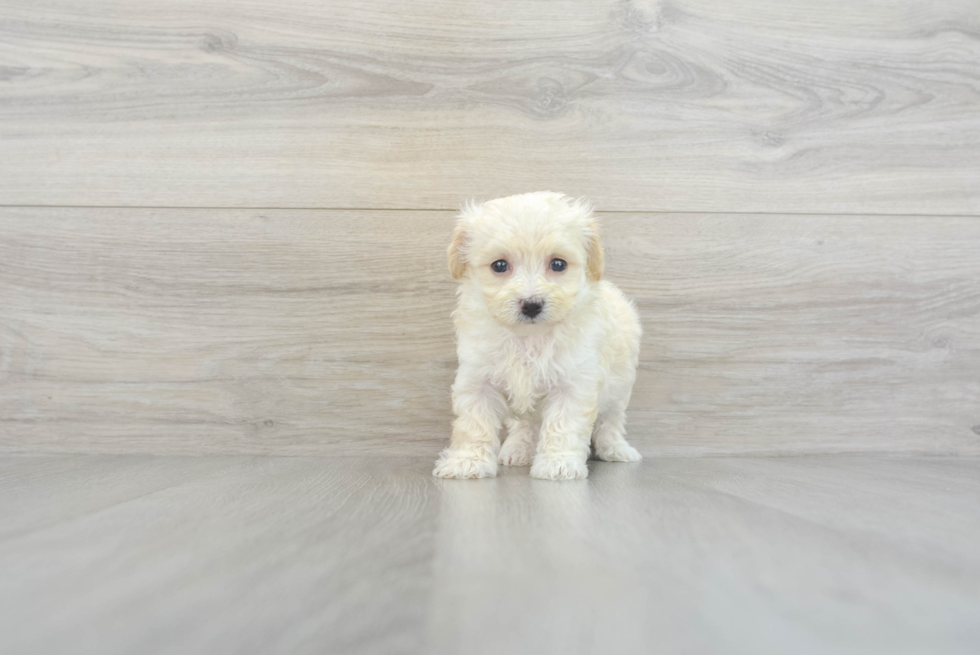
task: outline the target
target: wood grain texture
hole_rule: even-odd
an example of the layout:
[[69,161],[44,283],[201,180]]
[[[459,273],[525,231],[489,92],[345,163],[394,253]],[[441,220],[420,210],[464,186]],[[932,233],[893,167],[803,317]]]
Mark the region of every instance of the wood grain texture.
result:
[[980,212],[980,19],[975,0],[899,0],[882,3],[820,0],[803,5],[769,0],[605,0],[590,2],[344,0],[335,2],[183,0],[167,2],[97,0],[0,1],[0,204],[412,208],[453,208],[462,200],[546,188],[591,197],[607,210],[972,214]]
[[[447,441],[455,357],[450,318],[455,296],[444,258],[453,220],[450,212],[5,208],[0,214],[0,450],[5,452],[433,454]],[[638,380],[630,410],[631,438],[646,455],[855,452],[980,453],[980,221],[971,218],[609,214],[603,217],[608,273],[639,305],[645,330]]]
[[429,476],[430,458],[291,458],[90,456],[73,458],[2,458],[0,568],[0,651],[14,653],[189,654],[260,653],[575,653],[726,652],[823,654],[974,653],[980,630],[980,460],[851,456],[780,458],[665,458],[633,464],[592,463],[588,481],[559,484],[531,480],[523,468],[480,482],[439,481]]

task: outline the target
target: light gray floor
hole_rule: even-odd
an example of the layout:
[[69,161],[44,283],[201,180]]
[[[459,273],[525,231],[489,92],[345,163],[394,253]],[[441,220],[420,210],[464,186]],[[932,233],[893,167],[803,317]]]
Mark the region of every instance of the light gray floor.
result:
[[980,645],[980,459],[866,456],[663,458],[627,465],[592,462],[589,480],[560,484],[529,480],[526,469],[509,469],[494,481],[441,481],[430,478],[431,458],[118,456],[0,457],[0,651],[7,653],[475,653],[975,653]]

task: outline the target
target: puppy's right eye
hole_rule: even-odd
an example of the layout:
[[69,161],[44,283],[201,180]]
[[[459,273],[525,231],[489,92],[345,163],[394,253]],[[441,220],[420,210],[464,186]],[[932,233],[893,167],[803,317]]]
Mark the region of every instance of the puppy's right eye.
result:
[[492,270],[496,273],[505,273],[509,267],[508,263],[504,260],[496,260],[491,265]]

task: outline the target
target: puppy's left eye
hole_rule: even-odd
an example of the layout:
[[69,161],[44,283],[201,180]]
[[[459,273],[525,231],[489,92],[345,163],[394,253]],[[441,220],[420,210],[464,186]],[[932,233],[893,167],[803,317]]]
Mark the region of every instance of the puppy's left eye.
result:
[[558,258],[551,259],[550,266],[551,270],[557,272],[563,272],[567,267],[566,261]]

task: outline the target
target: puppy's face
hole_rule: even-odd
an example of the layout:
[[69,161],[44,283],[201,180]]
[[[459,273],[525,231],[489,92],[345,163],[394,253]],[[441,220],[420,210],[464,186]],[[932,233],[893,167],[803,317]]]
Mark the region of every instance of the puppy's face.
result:
[[565,320],[585,295],[590,285],[602,276],[602,253],[597,226],[588,207],[558,194],[535,193],[500,199],[465,209],[458,222],[453,242],[449,250],[450,268],[456,278],[467,278],[467,282],[481,293],[489,313],[498,324],[519,332],[531,332]]

